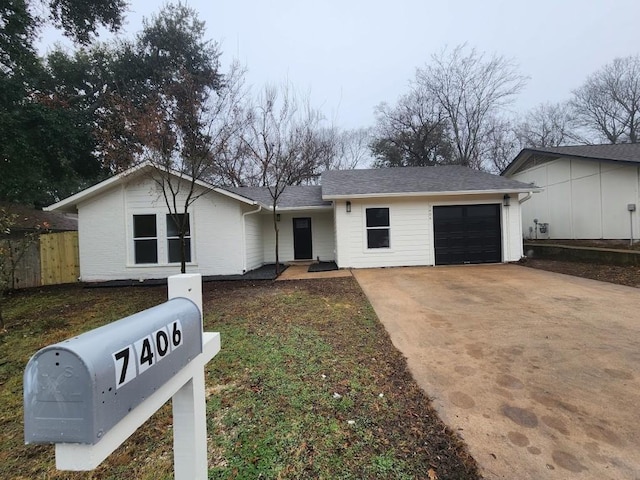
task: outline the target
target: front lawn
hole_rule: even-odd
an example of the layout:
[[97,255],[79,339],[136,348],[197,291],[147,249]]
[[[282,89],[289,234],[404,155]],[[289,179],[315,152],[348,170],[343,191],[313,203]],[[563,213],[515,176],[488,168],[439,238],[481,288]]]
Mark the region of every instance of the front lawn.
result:
[[[478,479],[475,462],[469,457],[462,442],[439,419],[408,372],[405,361],[394,346],[353,278],[293,282],[215,282],[204,284],[205,330],[222,332],[222,351],[210,362],[207,374],[209,453],[209,478],[311,478]],[[5,309],[8,331],[0,336],[0,478],[101,479],[172,479],[171,409],[167,405],[96,470],[88,473],[56,472],[52,446],[23,445],[22,423],[22,374],[27,361],[39,348],[164,301],[167,292],[164,287],[93,289],[72,286],[19,292],[9,296]]]

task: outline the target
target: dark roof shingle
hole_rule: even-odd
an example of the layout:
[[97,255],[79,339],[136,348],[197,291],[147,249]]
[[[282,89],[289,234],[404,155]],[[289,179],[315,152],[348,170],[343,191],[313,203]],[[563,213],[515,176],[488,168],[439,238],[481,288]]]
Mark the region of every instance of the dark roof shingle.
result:
[[[282,209],[287,208],[321,207],[331,206],[331,202],[322,200],[322,187],[314,185],[306,185],[304,186],[287,186],[281,195],[278,200],[278,208]],[[273,202],[271,195],[267,187],[227,187],[223,189],[257,202],[265,207],[270,208]]]
[[66,214],[55,212],[46,212],[32,207],[3,201],[4,202],[0,202],[0,207],[12,215],[16,214],[16,220],[12,230],[17,231],[33,231],[38,228],[53,232],[70,231],[78,231],[78,223],[77,214]]
[[526,191],[532,189],[531,185],[465,167],[451,165],[449,166],[417,167],[403,167],[357,170],[326,171],[322,175],[322,189],[323,198],[332,198],[338,196],[407,194],[411,193],[416,194],[423,193],[428,194],[441,193],[483,191]]
[[572,156],[597,159],[632,162],[640,163],[640,144],[604,144],[602,145],[583,145],[536,148],[529,148],[522,150],[537,153],[547,153],[565,156]]
[[528,159],[536,156],[540,156],[553,158],[562,157],[571,157],[592,160],[599,160],[617,162],[640,163],[640,144],[602,144],[598,145],[579,145],[552,147],[526,148],[520,151],[513,161],[502,171],[501,175],[509,177],[528,167],[525,167]]

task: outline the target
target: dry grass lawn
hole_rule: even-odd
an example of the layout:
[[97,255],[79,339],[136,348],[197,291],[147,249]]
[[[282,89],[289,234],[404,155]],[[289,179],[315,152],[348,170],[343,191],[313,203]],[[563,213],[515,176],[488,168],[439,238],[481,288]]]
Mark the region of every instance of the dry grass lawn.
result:
[[[209,452],[209,478],[239,478],[414,479],[478,479],[476,465],[457,436],[440,421],[427,398],[410,376],[404,358],[398,353],[353,277],[295,282],[216,282],[204,284],[205,330],[222,332],[222,352],[210,363],[207,371]],[[9,296],[5,308],[8,329],[0,337],[0,479],[172,479],[171,407],[165,406],[95,471],[83,473],[57,472],[51,445],[24,445],[22,426],[22,374],[29,357],[40,348],[159,303],[167,297],[164,287],[95,289],[70,286],[17,292]]]

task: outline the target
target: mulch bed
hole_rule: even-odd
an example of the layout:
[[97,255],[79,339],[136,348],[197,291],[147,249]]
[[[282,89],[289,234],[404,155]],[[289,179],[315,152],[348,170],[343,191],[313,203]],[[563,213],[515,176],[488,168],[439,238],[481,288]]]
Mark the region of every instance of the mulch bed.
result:
[[596,239],[590,240],[559,240],[555,239],[553,240],[526,240],[525,243],[545,245],[558,245],[582,247],[601,248],[623,250],[640,250],[640,242],[636,241],[631,245],[629,240],[600,240]]
[[[226,281],[247,281],[274,280],[277,278],[275,264],[268,264],[240,275],[215,275],[203,277],[203,282]],[[124,280],[115,280],[100,282],[88,282],[83,285],[87,288],[122,287],[143,286],[158,286],[167,284],[167,278],[157,279],[136,280],[132,279]],[[280,263],[280,273],[284,272],[288,266]]]
[[623,266],[600,264],[581,262],[538,259],[528,259],[521,264],[528,267],[560,273],[607,282],[617,284],[640,288],[640,266]]

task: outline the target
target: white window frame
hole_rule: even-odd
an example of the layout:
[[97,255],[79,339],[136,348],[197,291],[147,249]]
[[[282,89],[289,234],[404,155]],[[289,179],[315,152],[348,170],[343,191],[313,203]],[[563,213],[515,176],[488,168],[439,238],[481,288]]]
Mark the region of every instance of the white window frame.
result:
[[[168,227],[169,219],[174,216],[170,213],[166,213],[165,216],[166,257],[167,264],[172,265],[179,264],[181,260],[174,261],[172,262],[170,258],[170,248],[169,246],[170,240],[179,240],[180,237],[178,235],[174,236],[169,236],[169,229]],[[192,227],[192,218],[191,212],[187,212],[186,215],[188,216],[189,226],[189,235],[185,235],[184,238],[189,240],[189,260],[186,261],[187,265],[192,263],[193,256],[192,233],[191,235]],[[182,212],[177,215],[185,215]]]
[[[131,230],[133,242],[132,260],[133,265],[138,266],[155,266],[160,264],[159,245],[159,228],[157,214],[152,212],[140,212],[138,213],[132,213],[131,220],[132,230]],[[140,217],[142,216],[154,216],[156,227],[156,237],[135,237],[135,217]],[[156,262],[150,262],[138,263],[136,260],[136,242],[141,241],[149,241],[151,240],[155,240],[156,250]]]
[[[179,238],[177,237],[168,237],[166,217],[169,214],[166,208],[161,209],[159,208],[150,209],[144,208],[134,208],[127,210],[125,220],[127,236],[126,249],[126,268],[139,269],[166,267],[173,267],[181,262],[169,262],[169,238]],[[153,215],[156,217],[156,235],[157,263],[136,263],[135,249],[136,245],[136,240],[151,240],[153,237],[134,237],[135,231],[134,216]],[[196,216],[194,211],[189,211],[190,230],[190,246],[191,260],[185,263],[189,266],[194,267],[198,266],[196,259],[197,258],[196,247],[194,240],[195,237],[193,228],[196,220]]]
[[[390,252],[392,247],[391,236],[391,208],[387,205],[371,205],[369,206],[364,206],[363,211],[364,238],[365,250],[368,252]],[[367,211],[370,209],[386,209],[388,212],[388,225],[384,226],[375,226],[371,227],[367,226]],[[388,230],[388,235],[389,245],[385,247],[369,247],[369,236],[368,232],[371,230]]]

